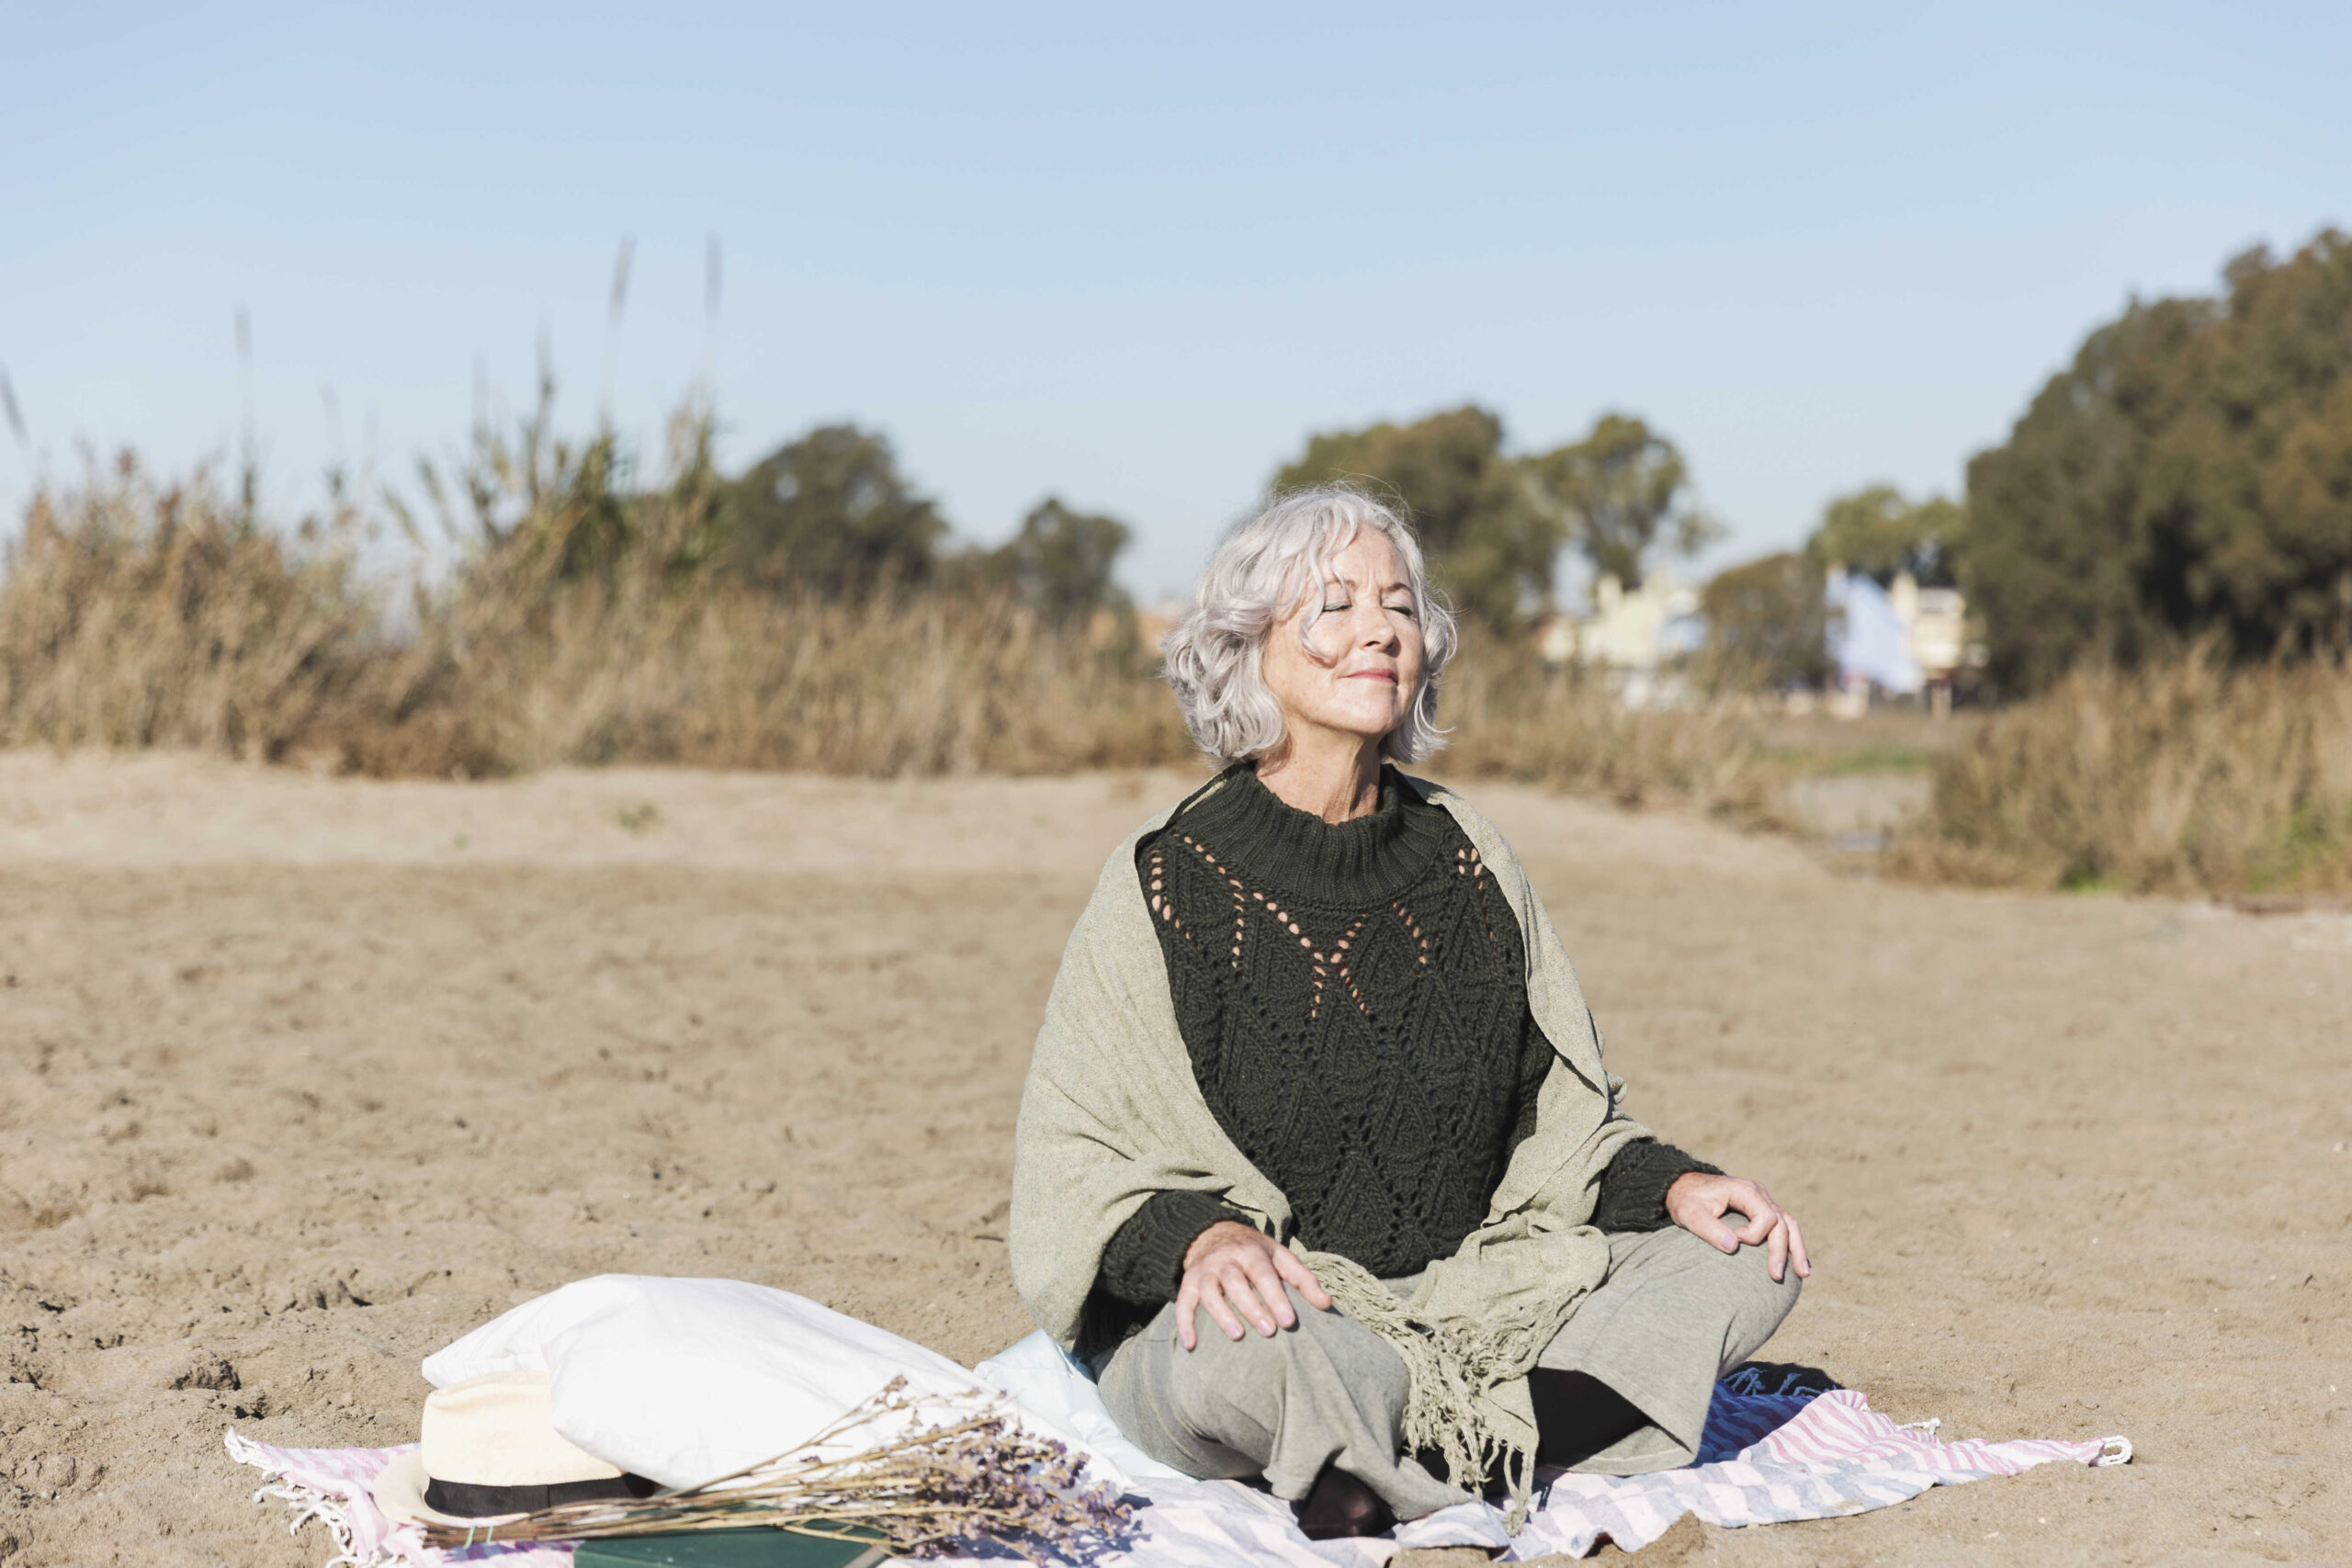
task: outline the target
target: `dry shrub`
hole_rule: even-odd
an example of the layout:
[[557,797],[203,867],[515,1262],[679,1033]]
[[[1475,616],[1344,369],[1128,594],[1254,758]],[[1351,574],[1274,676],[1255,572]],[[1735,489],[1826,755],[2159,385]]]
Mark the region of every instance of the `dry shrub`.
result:
[[873,774],[1048,771],[1172,762],[1191,745],[1146,652],[1117,627],[1064,629],[1004,595],[882,593],[860,604],[764,593],[717,573],[677,570],[680,545],[701,520],[704,493],[689,485],[635,499],[624,544],[582,565],[582,518],[610,520],[612,495],[556,484],[435,593],[418,596],[412,630],[395,638],[355,570],[351,518],[280,533],[259,525],[203,480],[163,489],[129,460],[70,491],[37,500],[0,569],[0,745],[190,746],[262,761],[302,760],[369,774],[481,776],[565,763],[639,761]]
[[879,590],[858,601],[771,591],[723,568],[725,535],[707,423],[683,417],[673,432],[670,479],[656,488],[624,496],[609,438],[572,450],[526,429],[511,447],[482,438],[458,488],[473,501],[471,556],[451,588],[420,608],[420,629],[405,655],[407,710],[344,747],[350,765],[377,770],[444,746],[450,764],[473,771],[630,761],[879,775],[1044,771],[1163,763],[1184,756],[1190,746],[1133,636],[1062,626],[1005,593]]
[[1185,756],[1190,745],[1164,693],[1121,648],[1056,631],[1024,608],[998,600],[949,596],[881,598],[861,604],[788,599],[718,584],[667,592],[639,581],[589,581],[564,586],[523,626],[451,640],[434,685],[465,751],[501,770],[626,761],[879,775],[1046,771],[1169,762]]
[[1938,761],[1928,811],[1890,851],[1893,868],[1917,877],[1991,885],[2222,892],[2352,888],[2352,676],[2324,664],[2232,670],[2209,651],[2129,673],[2104,667],[2076,670],[2038,700],[1991,716],[1973,741]]
[[1530,650],[1471,631],[1448,675],[1440,716],[1454,731],[1438,766],[1454,775],[1539,783],[1565,791],[1601,795],[1627,807],[1668,804],[1690,806],[1756,826],[1781,826],[1778,803],[1784,780],[1765,751],[1752,705],[1732,698],[1690,699],[1669,705],[1628,708],[1600,671],[1575,665],[1548,666]]
[[[475,750],[506,769],[629,761],[864,774],[1052,772],[1179,762],[1193,754],[1191,740],[1148,653],[1116,638],[1060,630],[1004,597],[946,594],[888,596],[861,604],[795,600],[716,585],[687,594],[637,577],[567,585],[527,617],[490,610],[498,632],[464,635],[450,692]],[[1627,711],[1597,675],[1553,670],[1498,639],[1475,637],[1450,682],[1443,710],[1455,733],[1439,765],[1455,776],[1503,778],[1607,795],[1624,805],[1690,804],[1754,819],[1767,815],[1775,792],[1748,717],[1731,705]]]
[[184,486],[159,488],[129,458],[60,498],[35,501],[0,572],[0,745],[198,746],[251,759],[279,760],[304,737],[372,705],[368,685],[379,660],[377,609],[357,586],[346,541],[318,530],[288,541],[259,527],[200,476]]
[[[975,592],[882,592],[859,604],[774,593],[709,568],[714,479],[691,427],[666,484],[626,493],[610,446],[491,443],[444,492],[466,498],[465,561],[447,585],[417,597],[410,627],[395,637],[352,570],[353,519],[281,535],[256,525],[201,484],[159,491],[130,464],[34,508],[0,584],[0,741],[64,745],[187,745],[369,773],[481,776],[569,763],[647,762],[871,774],[1048,772],[1181,762],[1193,750],[1152,655],[1115,616],[1064,627],[1008,595]],[[1515,644],[1476,633],[1451,673],[1442,713],[1454,739],[1438,764],[1451,775],[1529,781],[1638,805],[1674,802],[1766,821],[1777,792],[1749,717],[1731,704],[1629,712],[1597,673],[1551,669]]]

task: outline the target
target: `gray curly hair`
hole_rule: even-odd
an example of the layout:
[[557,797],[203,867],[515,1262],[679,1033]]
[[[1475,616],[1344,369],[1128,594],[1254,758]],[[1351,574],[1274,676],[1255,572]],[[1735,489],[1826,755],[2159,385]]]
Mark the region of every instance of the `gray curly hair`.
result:
[[[1425,641],[1421,682],[1403,721],[1382,741],[1383,755],[1400,762],[1416,764],[1446,743],[1435,716],[1442,677],[1458,642],[1455,618],[1429,589],[1422,553],[1403,516],[1393,507],[1356,488],[1335,484],[1281,495],[1229,532],[1206,564],[1192,608],[1164,642],[1165,672],[1192,736],[1205,753],[1222,763],[1258,759],[1278,750],[1286,737],[1281,707],[1261,677],[1264,641],[1284,615],[1327,580],[1329,559],[1366,529],[1386,537],[1405,567]],[[1300,637],[1310,652],[1319,606],[1301,620]]]

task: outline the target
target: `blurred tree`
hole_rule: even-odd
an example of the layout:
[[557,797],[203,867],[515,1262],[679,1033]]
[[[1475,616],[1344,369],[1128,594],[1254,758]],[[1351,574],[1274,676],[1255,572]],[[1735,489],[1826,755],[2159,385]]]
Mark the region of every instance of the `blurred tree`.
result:
[[1968,467],[1969,536],[1962,580],[1987,619],[1994,675],[2013,689],[2040,688],[2087,653],[2132,661],[2210,633],[2238,658],[2352,649],[2352,238],[2326,230],[2284,263],[2257,249],[2228,264],[2223,298],[2136,302],[2086,340],[2070,367],[2045,384],[2004,445],[1978,455]]
[[1502,455],[1503,428],[1498,417],[1473,404],[1402,425],[1385,423],[1359,431],[1316,435],[1301,457],[1277,473],[1273,487],[1282,491],[1323,483],[1369,480],[1378,490],[1390,491],[1407,506],[1437,581],[1458,610],[1499,629],[1511,629],[1549,599],[1563,535],[1558,521],[1536,502],[1516,464]]
[[1965,509],[1946,498],[1935,497],[1912,504],[1894,487],[1878,485],[1830,502],[1807,547],[1817,559],[1868,575],[1886,587],[1899,572],[1908,572],[1923,586],[1951,586],[1957,580],[1956,569],[1966,521]]
[[1526,460],[1526,468],[1561,522],[1562,530],[1590,560],[1596,571],[1613,574],[1628,590],[1640,586],[1646,557],[1662,540],[1678,553],[1690,556],[1723,534],[1720,525],[1686,503],[1687,467],[1676,446],[1635,417],[1607,412],[1583,440]]
[[1127,598],[1112,579],[1114,562],[1132,536],[1128,525],[1111,516],[1078,513],[1050,495],[1025,515],[1016,537],[986,557],[985,575],[1008,584],[1019,596],[1059,626],[1081,624],[1101,608],[1125,609]]
[[1718,689],[1783,689],[1821,684],[1828,673],[1823,563],[1807,552],[1783,552],[1724,570],[1714,577],[1702,591],[1701,604],[1708,628],[1702,666],[1707,683]]
[[804,588],[831,597],[857,599],[881,589],[922,584],[931,578],[947,528],[931,502],[914,493],[899,472],[886,438],[850,425],[820,427],[769,454],[725,489],[718,515],[728,566],[770,589]]

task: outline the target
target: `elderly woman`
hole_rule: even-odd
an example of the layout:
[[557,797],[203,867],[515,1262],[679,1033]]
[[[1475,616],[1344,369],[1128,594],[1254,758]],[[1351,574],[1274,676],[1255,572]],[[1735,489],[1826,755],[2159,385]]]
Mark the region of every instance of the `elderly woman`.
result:
[[1225,539],[1167,649],[1167,671],[1194,736],[1224,771],[1114,852],[1066,950],[1020,1111],[1010,1240],[1015,1283],[1040,1326],[1091,1366],[1118,1427],[1151,1456],[1195,1477],[1262,1478],[1313,1538],[1374,1533],[1499,1484],[1524,1508],[1532,1462],[1625,1475],[1690,1462],[1716,1380],[1778,1328],[1810,1269],[1797,1224],[1757,1182],[1729,1177],[1660,1141],[1625,1115],[1574,971],[1524,872],[1492,824],[1450,791],[1398,772],[1441,745],[1436,696],[1456,636],[1402,519],[1363,493],[1329,488],[1283,498]]

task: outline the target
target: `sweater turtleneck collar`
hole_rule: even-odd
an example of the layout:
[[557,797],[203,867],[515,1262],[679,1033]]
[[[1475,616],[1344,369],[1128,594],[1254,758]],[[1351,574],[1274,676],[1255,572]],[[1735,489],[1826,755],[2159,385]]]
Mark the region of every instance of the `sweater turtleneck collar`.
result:
[[1238,875],[1308,899],[1350,905],[1382,902],[1402,892],[1419,876],[1444,839],[1445,812],[1421,800],[1389,765],[1381,769],[1377,807],[1364,817],[1336,824],[1285,804],[1259,779],[1252,765],[1244,764],[1229,769],[1223,781],[1170,825],[1203,843]]

